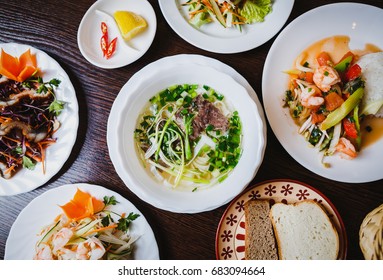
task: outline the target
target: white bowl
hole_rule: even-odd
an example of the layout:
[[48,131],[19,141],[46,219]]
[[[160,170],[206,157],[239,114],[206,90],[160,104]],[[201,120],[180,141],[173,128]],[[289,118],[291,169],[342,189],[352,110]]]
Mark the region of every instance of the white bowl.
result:
[[[117,172],[129,189],[142,199],[156,207],[173,212],[190,213],[202,212],[216,208],[228,202],[244,189],[254,177],[262,161],[265,143],[263,122],[256,105],[249,95],[246,89],[229,76],[210,67],[189,63],[169,63],[169,60],[160,60],[145,67],[137,73],[124,85],[114,103],[109,117],[107,137],[110,156]],[[242,155],[237,165],[227,179],[206,189],[193,192],[180,188],[170,188],[164,186],[154,179],[144,168],[135,148],[134,135],[138,117],[146,106],[150,98],[162,90],[172,85],[185,83],[208,85],[224,96],[239,114],[242,124]]]

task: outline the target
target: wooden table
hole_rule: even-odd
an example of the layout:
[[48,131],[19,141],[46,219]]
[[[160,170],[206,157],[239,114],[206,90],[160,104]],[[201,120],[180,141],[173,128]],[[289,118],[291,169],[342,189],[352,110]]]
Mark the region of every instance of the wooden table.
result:
[[[215,259],[215,235],[220,218],[228,205],[223,205],[217,209],[197,214],[179,214],[157,209],[141,200],[128,189],[116,173],[108,154],[106,139],[107,118],[113,102],[121,88],[131,76],[147,64],[163,57],[182,53],[191,54],[199,54],[215,58],[233,67],[246,78],[257,93],[262,103],[261,85],[263,65],[268,52],[276,36],[263,45],[253,50],[237,54],[217,54],[205,51],[191,45],[179,37],[166,22],[160,10],[158,1],[150,0],[157,17],[158,27],[154,41],[148,52],[137,61],[121,69],[107,70],[91,65],[80,53],[77,43],[77,30],[84,14],[95,1],[89,0],[44,1],[38,0],[16,0],[10,1],[0,0],[0,43],[13,42],[30,45],[46,52],[59,62],[68,74],[75,88],[80,108],[80,122],[77,140],[71,156],[59,173],[47,183],[31,192],[9,197],[0,197],[0,259],[4,258],[5,245],[11,226],[22,209],[33,199],[48,190],[69,183],[86,182],[104,186],[119,193],[128,199],[145,215],[153,230],[158,243],[161,259]],[[250,185],[267,180],[281,178],[299,180],[315,187],[328,197],[337,208],[344,222],[348,236],[348,259],[363,259],[359,244],[358,232],[361,223],[366,214],[383,202],[383,181],[359,184],[339,183],[319,176],[309,171],[299,164],[285,151],[268,125],[267,146],[261,167]],[[307,11],[320,5],[332,3],[337,1],[296,0],[291,14],[286,24]],[[379,0],[366,0],[362,2],[383,8],[383,2]]]

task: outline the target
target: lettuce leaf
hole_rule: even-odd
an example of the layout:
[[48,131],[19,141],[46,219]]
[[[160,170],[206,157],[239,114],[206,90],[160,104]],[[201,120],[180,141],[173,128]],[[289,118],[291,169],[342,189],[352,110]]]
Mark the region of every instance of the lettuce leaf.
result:
[[240,15],[246,18],[246,23],[250,24],[252,23],[259,22],[263,22],[267,14],[269,14],[272,10],[272,0],[247,0],[243,6],[240,10]]

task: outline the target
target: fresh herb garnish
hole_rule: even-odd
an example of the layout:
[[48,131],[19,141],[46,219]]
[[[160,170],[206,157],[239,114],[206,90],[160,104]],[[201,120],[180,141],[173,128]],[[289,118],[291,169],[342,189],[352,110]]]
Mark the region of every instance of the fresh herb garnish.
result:
[[29,157],[25,156],[23,156],[22,161],[23,167],[29,169],[29,170],[33,170],[35,168],[35,164]]
[[60,114],[64,108],[65,102],[60,100],[55,99],[50,105],[48,108],[50,113],[51,112],[53,113],[57,116],[60,115]]
[[103,201],[103,202],[105,205],[105,207],[109,205],[117,205],[115,204],[119,203],[115,198],[114,196],[108,197],[109,196],[104,196]]
[[126,232],[128,230],[130,223],[140,216],[139,214],[135,214],[132,212],[126,217],[122,217],[118,220],[118,224],[117,229],[121,230]]

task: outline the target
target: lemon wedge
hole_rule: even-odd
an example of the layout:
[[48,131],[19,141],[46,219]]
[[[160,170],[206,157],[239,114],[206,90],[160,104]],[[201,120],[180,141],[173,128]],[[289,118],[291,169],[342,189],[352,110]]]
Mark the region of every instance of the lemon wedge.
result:
[[116,11],[114,14],[114,18],[118,26],[123,38],[128,41],[129,40],[130,40],[138,34],[145,30],[147,26],[147,23],[143,17],[139,15],[129,11]]

